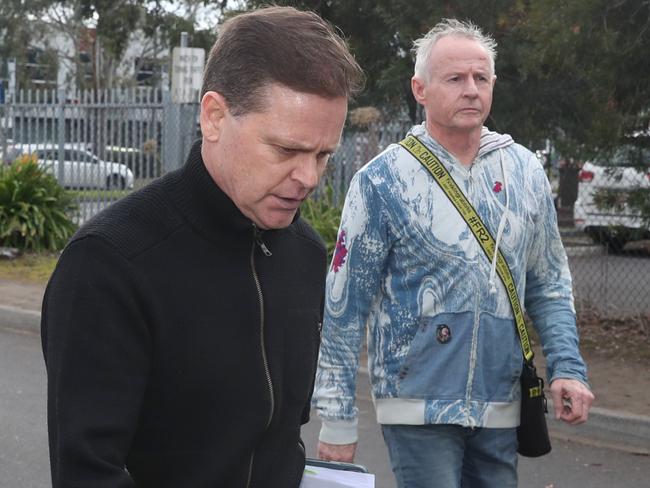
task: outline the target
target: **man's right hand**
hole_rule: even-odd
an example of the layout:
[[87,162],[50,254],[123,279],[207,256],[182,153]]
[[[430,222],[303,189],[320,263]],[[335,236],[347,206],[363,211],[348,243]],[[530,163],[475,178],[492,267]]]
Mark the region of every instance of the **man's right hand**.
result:
[[323,460],[343,462],[352,463],[356,452],[357,443],[339,445],[320,442],[318,444],[318,457]]

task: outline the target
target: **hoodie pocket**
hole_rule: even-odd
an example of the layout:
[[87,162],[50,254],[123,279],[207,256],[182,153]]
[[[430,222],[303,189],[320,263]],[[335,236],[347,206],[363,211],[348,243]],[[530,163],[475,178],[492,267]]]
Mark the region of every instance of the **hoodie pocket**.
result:
[[477,366],[475,371],[472,392],[473,399],[492,402],[510,402],[514,400],[514,395],[518,388],[523,361],[523,356],[513,320],[494,317],[492,314],[484,313],[480,317],[479,338],[479,347],[477,353]]
[[464,398],[470,362],[473,320],[474,314],[470,312],[461,313],[441,314],[434,317],[425,317],[421,319],[421,324],[412,340],[405,360],[400,368],[398,382],[398,393],[401,398],[434,399],[453,399]]

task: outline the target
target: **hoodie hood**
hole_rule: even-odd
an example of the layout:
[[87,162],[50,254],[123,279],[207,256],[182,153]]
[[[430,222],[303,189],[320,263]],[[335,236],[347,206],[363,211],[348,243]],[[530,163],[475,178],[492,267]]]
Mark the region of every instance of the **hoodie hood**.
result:
[[504,148],[515,143],[513,139],[509,134],[500,134],[496,132],[490,131],[487,127],[483,126],[482,129],[479,149],[477,157],[480,157],[495,150]]
[[[479,158],[493,151],[507,147],[515,143],[513,139],[509,134],[501,134],[490,130],[484,126],[482,128],[480,143],[477,158]],[[409,130],[409,134],[419,137],[426,137],[428,141],[434,141],[438,147],[443,147],[429,135],[426,129],[425,122],[422,122],[421,124],[414,126]]]

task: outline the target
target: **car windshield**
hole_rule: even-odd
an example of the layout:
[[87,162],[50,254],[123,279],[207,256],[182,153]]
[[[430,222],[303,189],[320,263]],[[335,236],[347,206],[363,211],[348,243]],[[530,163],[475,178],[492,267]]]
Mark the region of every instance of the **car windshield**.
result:
[[611,153],[605,153],[596,157],[593,162],[597,165],[601,166],[624,167],[647,168],[650,164],[650,150],[638,146],[626,145],[618,148]]
[[58,151],[55,149],[47,149],[43,150],[36,151],[37,157],[40,160],[58,160]]
[[75,149],[66,149],[65,151],[64,160],[68,161],[83,162],[97,162],[97,158],[92,154],[86,151]]

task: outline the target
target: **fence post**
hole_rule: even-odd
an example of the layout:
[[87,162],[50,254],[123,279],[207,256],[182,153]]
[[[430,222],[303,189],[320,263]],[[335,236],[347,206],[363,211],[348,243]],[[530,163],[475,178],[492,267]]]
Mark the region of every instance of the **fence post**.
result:
[[65,132],[65,92],[62,88],[57,91],[58,98],[57,111],[58,109],[57,124],[58,156],[59,161],[57,175],[58,180],[61,185],[65,185],[64,178],[64,158]]
[[9,161],[8,152],[8,141],[7,130],[9,123],[9,115],[10,111],[7,106],[7,102],[3,101],[0,105],[0,152],[2,155],[2,160],[0,160],[0,167],[4,163]]
[[199,104],[193,103],[185,103],[181,105],[180,112],[180,119],[181,121],[178,127],[183,129],[181,134],[182,142],[181,146],[182,150],[181,159],[179,163],[182,164],[189,153],[194,142],[197,137],[197,128],[198,122],[197,115],[199,108]]
[[180,130],[180,104],[173,103],[170,91],[166,90],[161,94],[163,95],[162,140],[161,156],[162,162],[162,170],[163,174],[171,171],[179,167],[183,159],[181,152],[183,148],[181,143]]

